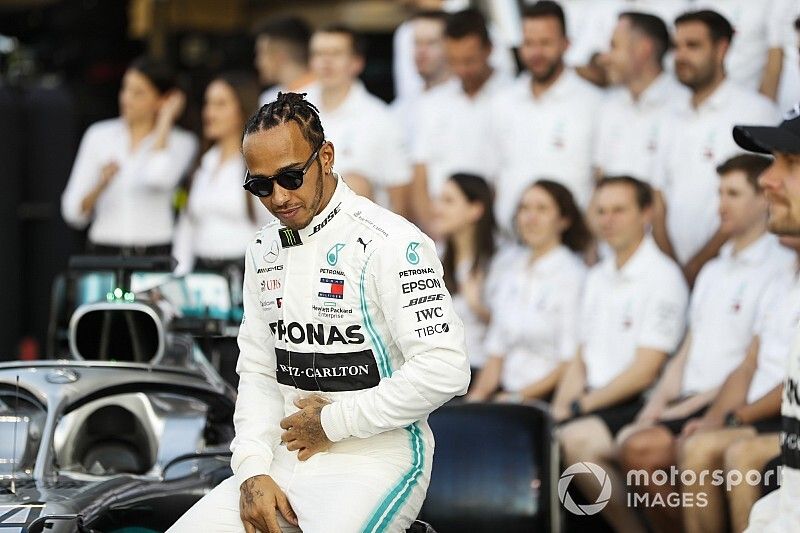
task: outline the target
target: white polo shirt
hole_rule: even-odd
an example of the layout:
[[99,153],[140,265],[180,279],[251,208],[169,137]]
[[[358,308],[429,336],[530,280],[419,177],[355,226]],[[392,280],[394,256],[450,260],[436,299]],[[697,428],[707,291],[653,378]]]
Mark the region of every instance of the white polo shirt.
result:
[[617,269],[614,257],[609,257],[591,269],[588,275],[582,307],[580,333],[583,360],[586,368],[587,385],[591,389],[601,388],[609,383],[632,364],[638,348],[650,348],[671,354],[677,348],[684,334],[688,289],[679,267],[668,257],[659,250],[652,237],[646,236],[634,254],[621,269]]
[[453,79],[431,90],[420,99],[418,118],[417,136],[413,144],[413,163],[426,165],[428,189],[431,197],[437,197],[447,179],[456,172],[466,172],[480,175],[491,182],[494,168],[491,144],[487,142],[486,132],[490,124],[492,100],[498,93],[511,84],[512,79],[496,70],[475,96],[470,97],[464,91],[460,80]]
[[689,91],[666,73],[662,73],[651,84],[635,101],[629,90],[623,87],[617,88],[608,93],[600,110],[598,125],[598,133],[595,140],[594,164],[606,175],[628,175],[649,183],[657,173],[657,166],[663,159],[659,152],[664,150],[668,133],[667,122],[676,102],[689,98]]
[[495,214],[499,225],[508,233],[513,233],[512,219],[523,190],[537,179],[546,178],[560,182],[569,188],[581,206],[587,207],[593,189],[592,158],[598,111],[602,100],[601,91],[581,78],[571,69],[566,69],[553,85],[537,99],[533,97],[530,75],[522,75],[507,89],[499,92],[493,101],[491,140],[498,166],[496,183]]
[[569,360],[575,356],[578,344],[578,324],[583,285],[587,269],[581,260],[566,247],[562,245],[532,263],[530,250],[516,256],[505,265],[503,275],[489,301],[492,317],[486,341],[486,353],[490,356],[498,356],[503,358],[501,383],[504,390],[515,392],[545,377],[561,363]]
[[782,20],[772,15],[779,10],[779,0],[695,0],[692,10],[710,9],[723,15],[732,25],[735,33],[725,60],[726,73],[730,79],[749,89],[758,91],[766,64],[769,48],[783,48],[782,25],[792,26],[794,19]]
[[758,365],[747,393],[747,403],[751,403],[759,399],[780,383],[785,378],[790,348],[797,333],[800,322],[800,276],[798,276],[797,265],[793,263],[792,267],[776,274],[761,299],[753,334],[759,337]]
[[[274,218],[256,198],[242,188],[246,167],[243,157],[239,153],[222,162],[220,147],[214,146],[203,155],[200,165],[194,175],[186,208],[179,219],[173,244],[173,255],[179,262],[178,272],[183,273],[191,270],[195,258],[214,259],[243,259],[247,246],[259,228]],[[251,202],[255,220],[251,220],[248,215],[247,202]]]
[[320,112],[320,117],[326,139],[332,141],[335,149],[335,168],[340,175],[357,174],[364,176],[374,186],[376,202],[389,209],[386,188],[404,185],[411,180],[411,171],[407,148],[404,143],[402,131],[387,104],[368,92],[360,80],[355,80],[345,100],[335,110],[325,109],[321,103],[321,91],[314,91],[310,96]]
[[769,100],[761,95],[744,89],[729,81],[725,81],[717,89],[698,109],[693,108],[689,97],[681,103],[669,120],[668,144],[665,148],[663,164],[659,165],[660,174],[654,178],[653,185],[664,192],[667,205],[667,229],[679,262],[684,264],[693,257],[718,229],[718,195],[719,177],[716,172],[716,167],[732,156],[743,151],[734,143],[731,132],[735,124],[757,124],[774,125],[778,120],[777,110]]
[[682,392],[684,396],[705,392],[722,384],[731,371],[742,362],[752,338],[754,325],[761,299],[768,284],[780,272],[784,272],[794,264],[794,254],[780,245],[774,235],[766,233],[738,254],[733,255],[733,244],[729,242],[724,245],[718,257],[708,262],[699,273],[691,299],[689,323],[692,339],[683,374]]
[[[173,237],[173,213],[172,202],[174,189],[187,171],[197,149],[197,141],[191,133],[176,127],[170,131],[165,148],[161,150],[153,149],[156,134],[152,133],[142,140],[135,151],[131,151],[129,129],[122,117],[97,122],[89,127],[83,137],[65,190],[61,198],[62,216],[69,225],[80,230],[91,223],[87,237],[92,243],[111,246],[146,246],[169,244]],[[98,199],[92,213],[84,214],[80,211],[83,198],[100,182],[102,167],[115,161],[120,168]]]

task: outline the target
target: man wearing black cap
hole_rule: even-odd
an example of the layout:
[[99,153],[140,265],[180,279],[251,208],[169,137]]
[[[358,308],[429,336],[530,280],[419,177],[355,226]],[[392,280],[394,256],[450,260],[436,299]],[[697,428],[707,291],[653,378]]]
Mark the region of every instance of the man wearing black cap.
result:
[[[733,131],[734,140],[742,148],[755,152],[772,154],[775,158],[772,164],[761,176],[759,181],[769,200],[769,227],[772,232],[782,235],[800,235],[800,104],[796,104],[777,127],[749,126],[736,126]],[[780,531],[800,531],[800,508],[797,504],[800,499],[800,389],[800,335],[797,335],[789,357],[788,372],[784,384],[782,407],[782,429],[780,440],[783,466],[781,488],[758,501],[751,512],[748,530],[753,532]]]

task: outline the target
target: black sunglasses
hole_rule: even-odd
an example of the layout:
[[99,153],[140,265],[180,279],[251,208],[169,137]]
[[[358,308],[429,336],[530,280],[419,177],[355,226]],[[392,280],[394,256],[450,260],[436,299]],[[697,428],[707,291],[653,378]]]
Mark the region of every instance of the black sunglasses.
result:
[[318,155],[325,142],[323,142],[312,154],[301,169],[291,169],[282,171],[276,175],[267,177],[261,176],[251,176],[247,170],[243,187],[250,193],[258,197],[267,197],[271,195],[273,191],[275,181],[283,188],[287,190],[297,190],[302,186],[305,176],[311,165]]

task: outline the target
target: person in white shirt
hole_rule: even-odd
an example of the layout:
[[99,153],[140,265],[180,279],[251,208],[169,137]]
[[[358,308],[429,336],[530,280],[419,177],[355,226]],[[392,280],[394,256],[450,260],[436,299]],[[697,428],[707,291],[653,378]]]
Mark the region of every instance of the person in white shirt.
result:
[[[392,70],[396,98],[407,98],[416,96],[423,92],[425,83],[415,66],[413,16],[398,26],[394,33],[393,40],[393,53]],[[517,67],[511,43],[506,39],[501,39],[501,33],[498,28],[489,23],[489,31],[492,42],[497,43],[493,50],[489,61],[493,68],[501,72],[506,76],[511,77],[517,73]],[[447,13],[453,13],[467,9],[470,5],[469,0],[400,0],[415,11],[436,10],[441,10]],[[491,12],[492,6],[487,6]]]
[[[591,235],[572,195],[563,185],[549,180],[538,180],[524,192],[516,213],[517,232],[526,249],[504,265],[502,277],[490,299],[491,321],[485,344],[489,358],[474,383],[467,399],[474,401],[496,400],[519,402],[530,399],[549,400],[568,362],[575,354],[578,342],[578,319],[586,268],[580,257],[590,243]],[[495,394],[499,387],[503,392]]]
[[691,90],[691,97],[682,102],[671,120],[669,138],[660,175],[654,181],[654,186],[662,190],[666,203],[666,224],[668,237],[658,244],[673,255],[683,267],[687,279],[692,283],[705,262],[716,255],[728,238],[719,228],[716,166],[739,151],[727,133],[737,122],[771,123],[776,115],[776,108],[763,96],[740,87],[726,78],[724,61],[734,30],[725,18],[713,11],[688,12],[676,19],[675,71],[679,81]]
[[569,45],[566,35],[566,25],[563,12],[557,2],[541,1],[523,10],[523,41],[520,51],[520,57],[527,70],[511,87],[499,93],[493,103],[491,131],[489,135],[497,166],[495,185],[496,196],[495,211],[500,226],[509,234],[513,233],[513,214],[522,192],[535,176],[546,176],[568,187],[582,208],[587,207],[593,188],[592,161],[597,115],[601,101],[601,92],[564,65],[563,57]]
[[[793,264],[792,254],[780,245],[776,237],[766,232],[767,216],[767,201],[757,183],[758,177],[770,163],[768,159],[750,154],[743,154],[726,161],[719,169],[720,216],[723,231],[731,237],[716,258],[707,263],[700,272],[692,296],[688,331],[679,351],[670,361],[644,407],[638,414],[635,422],[621,431],[617,439],[620,444],[622,465],[629,470],[667,470],[676,463],[676,441],[687,421],[703,414],[726,378],[744,359],[751,342],[754,323],[766,286],[780,273],[786,272]],[[680,516],[680,509],[653,507],[646,510],[652,524],[660,530],[668,530]],[[638,489],[665,497],[677,489],[670,484],[646,486]]]
[[612,36],[609,52],[602,54],[599,61],[606,71],[608,79],[614,87],[608,94],[599,112],[598,131],[595,141],[594,161],[598,175],[630,175],[649,183],[656,174],[656,167],[660,163],[659,150],[663,149],[663,140],[666,120],[675,101],[689,98],[689,92],[663,70],[664,57],[671,45],[670,36],[666,24],[659,18],[653,15],[634,12],[625,12],[620,15]]
[[734,29],[734,36],[725,61],[726,70],[731,80],[752,91],[757,91],[775,101],[783,64],[783,26],[790,26],[791,20],[781,19],[775,16],[782,11],[782,0],[762,0],[756,3],[749,0],[695,0],[692,10],[710,9],[719,13],[729,20]]
[[584,78],[602,86],[607,82],[607,72],[600,63],[600,55],[607,52],[611,37],[620,15],[625,12],[645,13],[656,16],[671,24],[675,17],[687,10],[690,5],[690,0],[562,0],[562,4],[569,22],[569,33],[570,47],[565,57],[566,64],[572,67]]
[[413,218],[425,231],[431,228],[431,201],[437,197],[449,176],[458,171],[486,176],[493,170],[491,147],[486,141],[486,129],[489,125],[491,99],[510,82],[509,78],[493,68],[489,62],[492,46],[483,16],[476,10],[471,9],[452,14],[447,19],[445,31],[445,44],[447,63],[455,78],[428,92],[420,101],[418,120],[418,135],[412,146],[414,170],[411,192],[412,198]]
[[125,72],[119,96],[120,117],[92,124],[83,136],[61,203],[62,216],[69,225],[77,229],[88,227],[89,250],[95,253],[152,254],[168,254],[173,237],[172,195],[179,181],[186,172],[197,148],[195,136],[173,125],[184,109],[185,95],[175,87],[172,71],[166,65],[148,58],[141,58],[134,61]]
[[271,87],[261,94],[259,104],[264,105],[275,100],[279,92],[309,92],[313,90],[315,79],[309,67],[309,42],[311,35],[311,29],[305,20],[299,17],[289,16],[281,18],[271,18],[259,26],[255,32],[255,64],[261,84]]
[[[453,307],[465,326],[466,347],[472,374],[476,373],[485,363],[487,355],[484,348],[485,336],[490,317],[488,297],[495,295],[498,274],[493,264],[496,248],[494,237],[496,227],[492,207],[492,193],[489,185],[482,177],[469,174],[454,174],[443,186],[442,193],[435,203],[433,223],[436,233],[442,237],[444,245],[442,260],[444,270],[443,279],[453,299]],[[422,306],[424,301],[415,304]],[[425,320],[424,315],[417,319]]]
[[[763,471],[768,461],[780,453],[779,436],[781,425],[780,411],[784,377],[791,344],[800,321],[800,277],[796,262],[784,272],[778,274],[764,293],[753,332],[753,338],[745,359],[727,378],[716,398],[703,417],[691,420],[684,425],[679,443],[680,469],[698,472],[722,467],[727,472]],[[703,507],[683,507],[683,519],[688,532],[721,532],[726,530],[726,514],[730,517],[731,531],[741,532],[746,528],[751,508],[761,495],[761,485],[739,484],[727,490],[706,481],[683,486],[684,494],[703,494],[707,504]],[[792,248],[796,257],[800,256],[800,238],[780,237],[781,244]]]
[[257,109],[258,87],[254,79],[239,73],[225,73],[214,78],[206,89],[202,112],[204,141],[209,145],[191,179],[186,207],[179,219],[173,246],[173,255],[178,261],[177,274],[183,274],[195,269],[229,271],[232,266],[238,274],[238,285],[242,283],[244,255],[248,244],[259,228],[271,219],[265,210],[260,209],[256,198],[241,188],[245,178],[246,169],[241,152],[241,136],[246,120]]
[[395,98],[391,105],[392,110],[403,127],[407,146],[412,146],[419,133],[420,98],[432,89],[446,82],[451,76],[447,63],[445,51],[445,29],[447,14],[443,11],[422,11],[415,14],[411,19],[413,31],[414,55],[414,62],[417,72],[423,80],[422,90],[418,93]]
[[[604,517],[616,531],[642,531],[641,527],[625,506],[625,486],[610,462],[614,454],[614,435],[632,420],[643,404],[642,393],[654,383],[668,355],[678,347],[684,332],[688,289],[678,266],[657,247],[647,230],[652,218],[652,191],[648,185],[632,177],[613,177],[600,180],[594,199],[600,236],[609,244],[613,254],[591,269],[587,277],[580,324],[581,341],[576,354],[561,379],[552,404],[552,416],[563,423],[557,433],[565,466],[586,460],[600,466],[608,474],[611,485],[611,499],[603,510]],[[586,495],[596,492],[596,481],[588,476],[574,476],[575,485]]]
[[311,67],[318,80],[318,90],[309,95],[309,100],[318,106],[328,139],[337,145],[337,168],[341,176],[353,191],[369,198],[401,215],[407,214],[408,187],[411,177],[410,163],[401,128],[387,104],[368,92],[358,77],[365,67],[365,44],[363,38],[346,26],[336,25],[319,30],[313,34],[311,41]]
[[[771,154],[774,158],[773,163],[761,176],[759,182],[764,189],[769,202],[769,230],[779,235],[800,236],[800,104],[796,104],[778,127],[748,126],[737,125],[733,132],[734,139],[739,146],[748,151]],[[789,355],[781,405],[782,429],[780,436],[782,472],[780,488],[756,502],[750,514],[747,533],[774,533],[800,530],[800,473],[800,395],[797,390],[800,379],[800,335],[795,334]]]

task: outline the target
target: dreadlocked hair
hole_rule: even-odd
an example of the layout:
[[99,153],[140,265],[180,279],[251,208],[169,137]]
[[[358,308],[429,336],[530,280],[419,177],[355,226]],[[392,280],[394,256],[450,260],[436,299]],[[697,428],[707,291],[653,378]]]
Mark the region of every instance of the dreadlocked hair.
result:
[[250,117],[245,126],[243,136],[260,131],[268,130],[276,126],[293,121],[298,124],[303,136],[314,149],[320,146],[324,141],[324,131],[319,116],[319,111],[316,106],[305,99],[306,93],[279,92],[276,100],[268,104],[263,105],[257,112]]

